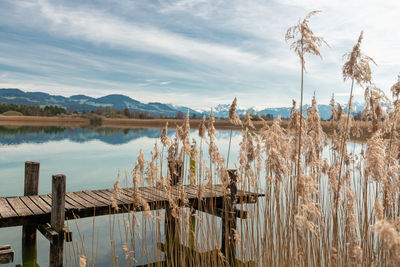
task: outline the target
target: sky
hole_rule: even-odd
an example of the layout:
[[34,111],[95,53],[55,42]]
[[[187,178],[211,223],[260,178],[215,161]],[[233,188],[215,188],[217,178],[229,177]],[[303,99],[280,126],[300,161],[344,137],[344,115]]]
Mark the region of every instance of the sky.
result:
[[[315,91],[318,103],[328,103],[333,93],[338,101],[344,103],[349,96],[350,82],[344,82],[341,71],[344,62],[342,54],[351,51],[362,29],[365,33],[361,50],[376,61],[377,66],[373,66],[373,82],[390,96],[390,88],[397,80],[400,69],[400,0],[374,0],[273,0],[269,1],[245,0],[179,0],[175,1],[125,0],[53,0],[0,0],[0,88],[19,88],[25,91],[40,91],[58,95],[69,96],[77,94],[99,97],[109,94],[123,94],[142,102],[162,102],[202,109],[232,102],[233,98],[237,96],[239,106],[256,108],[290,106],[293,99],[299,100],[300,94],[300,61],[284,39],[287,29],[313,10],[321,10],[321,13],[311,18],[310,25],[315,34],[324,38],[329,45],[320,49],[323,59],[309,54],[306,58],[307,72],[304,77],[304,102],[309,103]],[[356,100],[361,100],[364,90],[358,86],[355,90]]]

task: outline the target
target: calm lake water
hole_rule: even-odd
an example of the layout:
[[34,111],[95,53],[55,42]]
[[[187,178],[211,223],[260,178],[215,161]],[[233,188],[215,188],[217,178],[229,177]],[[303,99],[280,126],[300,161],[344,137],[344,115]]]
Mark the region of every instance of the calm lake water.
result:
[[[156,140],[161,151],[159,139],[162,129],[120,129],[98,128],[94,129],[49,127],[10,127],[0,126],[0,196],[18,196],[23,195],[24,187],[24,161],[31,161],[40,162],[40,171],[39,194],[51,193],[51,178],[53,174],[65,174],[67,179],[66,187],[67,191],[76,191],[112,188],[120,171],[122,183],[126,172],[131,173],[141,148],[144,152],[146,160],[149,160]],[[108,266],[112,265],[110,236],[114,235],[117,244],[116,251],[121,266],[124,262],[124,255],[118,227],[110,231],[110,216],[96,216],[95,221],[91,218],[67,221],[73,233],[73,237],[79,244],[82,239],[89,259],[92,252],[97,266]],[[150,229],[146,228],[146,222],[141,213],[137,212],[137,217],[142,225],[136,229],[139,234],[134,238],[137,245],[135,257],[138,265],[161,260],[162,252],[149,253],[157,256],[146,255],[143,251],[157,251],[157,245],[152,243]],[[11,227],[9,228],[0,228],[0,245],[10,244],[15,252],[15,258],[12,266],[22,264],[22,249],[21,245],[22,227]],[[37,239],[37,262],[39,266],[49,266],[49,242],[38,232]],[[222,155],[226,157],[228,148],[230,130],[218,130],[216,143]],[[233,131],[230,166],[234,167],[233,162],[237,162],[241,132]],[[348,143],[348,149],[359,153],[362,144]],[[326,191],[328,181],[321,181],[321,192]],[[192,131],[192,137],[200,144],[197,131]],[[118,215],[113,217],[117,222],[124,220],[124,215]],[[207,143],[203,141],[203,151],[208,151]],[[172,138],[174,130],[169,130],[168,135]],[[164,216],[164,212],[160,211],[157,215]],[[215,235],[208,239],[216,239]],[[261,179],[261,185],[266,182]],[[325,156],[329,157],[327,150]],[[163,228],[160,235],[163,236]],[[78,263],[73,262],[72,266]]]
[[[24,161],[33,161],[40,162],[40,171],[39,194],[51,193],[51,178],[53,174],[65,174],[67,179],[66,187],[67,191],[78,191],[88,189],[103,189],[112,187],[120,170],[123,181],[124,171],[130,173],[139,154],[140,148],[144,151],[146,159],[150,159],[150,152],[153,148],[156,140],[159,144],[160,129],[114,129],[100,128],[96,129],[45,127],[10,127],[0,126],[0,196],[16,196],[23,195],[24,188]],[[68,222],[73,233],[74,239],[78,237],[76,226],[78,227],[87,247],[92,247],[92,236],[95,236],[96,258],[97,266],[111,266],[110,245],[109,216],[100,216],[95,219],[95,233],[92,233],[93,219],[89,218]],[[22,264],[21,232],[23,227],[12,227],[8,228],[0,228],[0,245],[10,244],[16,253],[13,265]],[[49,242],[38,232],[37,249],[37,263],[41,266],[49,266]],[[230,130],[218,130],[217,135],[217,144],[222,154],[227,155]],[[241,137],[240,132],[233,132],[231,159],[236,161]],[[139,263],[147,263],[148,259],[138,252],[136,259]],[[199,141],[197,132],[193,132],[192,137]],[[122,249],[118,248],[120,258],[123,258]],[[147,246],[152,247],[151,240],[147,240]],[[171,130],[168,134],[171,138],[175,131]],[[208,149],[203,141],[203,150]]]

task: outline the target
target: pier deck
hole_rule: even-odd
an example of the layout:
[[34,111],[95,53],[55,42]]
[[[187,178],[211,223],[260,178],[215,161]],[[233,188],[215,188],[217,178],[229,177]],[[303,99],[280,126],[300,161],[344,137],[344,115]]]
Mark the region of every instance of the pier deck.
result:
[[[132,188],[121,188],[117,194],[114,189],[96,190],[87,190],[76,192],[67,192],[65,196],[65,218],[70,219],[87,217],[97,215],[103,215],[118,212],[125,212],[129,210],[135,210],[139,211],[143,209],[143,205],[138,204],[134,201]],[[50,221],[52,205],[52,194],[45,194],[43,195],[22,196],[14,197],[0,197],[0,227],[6,227],[22,225],[28,221],[35,224],[44,223]],[[189,202],[189,206],[193,206],[197,209],[198,203],[206,203],[213,202],[216,208],[222,207],[222,202],[224,195],[222,185],[214,185],[211,187],[203,187],[199,201],[199,185],[176,185],[172,187],[173,199],[180,204],[182,201],[182,191],[184,191]],[[140,197],[146,201],[152,210],[165,208],[169,201],[166,190],[158,187],[139,187],[135,191]],[[257,202],[257,198],[264,195],[241,190],[238,190],[236,196],[237,200],[236,203],[253,203]],[[118,206],[118,210],[112,207],[111,198],[116,199]]]

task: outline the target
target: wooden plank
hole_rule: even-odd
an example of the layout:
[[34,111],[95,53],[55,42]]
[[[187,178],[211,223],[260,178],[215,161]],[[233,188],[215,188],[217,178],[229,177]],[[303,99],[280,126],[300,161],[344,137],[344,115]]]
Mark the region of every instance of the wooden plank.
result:
[[[202,198],[210,198],[217,197],[214,191],[215,190],[211,190],[207,185],[203,187],[201,194]],[[199,186],[197,186],[194,188],[197,192],[196,197],[200,196],[199,195]],[[190,185],[188,186],[192,187],[194,186]]]
[[74,200],[70,195],[72,192],[68,192],[67,194],[66,192],[66,205],[67,203],[72,207],[73,207],[72,209],[78,210],[78,211],[82,209],[85,209],[85,207],[79,203]]
[[177,201],[181,200],[181,194],[174,188],[176,187],[171,186],[170,189],[170,193],[172,197],[173,197],[175,201]]
[[112,196],[117,199],[122,201],[125,204],[129,205],[133,204],[133,200],[132,197],[127,196],[121,192],[117,193],[116,193],[114,189],[107,189],[103,192],[110,194],[108,195]]
[[158,188],[154,187],[148,187],[141,189],[149,194],[148,195],[152,197],[156,200],[163,201],[168,201],[168,196],[165,192]]
[[93,192],[101,196],[110,200],[110,206],[111,204],[111,197],[112,197],[117,201],[117,205],[123,205],[130,204],[130,203],[123,199],[117,197],[116,194],[110,192],[106,190],[97,190]]
[[198,194],[198,193],[196,189],[195,188],[194,189],[195,185],[187,185],[186,187],[185,185],[185,190],[190,193],[193,197],[194,198],[196,198],[197,200]]
[[225,193],[226,194],[223,189],[222,186],[218,185],[214,185],[212,186],[206,186],[206,190],[207,190],[215,197],[224,197]]
[[150,202],[154,202],[158,200],[146,190],[145,191],[145,187],[140,187],[139,189],[138,187],[137,193],[140,194],[140,195],[145,201]]
[[[96,195],[104,199],[108,204],[109,207],[111,205],[111,201],[108,195],[103,193],[101,190],[94,190],[89,192],[91,192],[91,193]],[[118,201],[117,202],[118,204]]]
[[0,264],[9,264],[13,262],[14,258],[14,251],[9,247],[11,246],[1,246],[4,247],[0,249]]
[[52,199],[51,194],[47,195],[39,195],[40,198],[50,206],[50,213],[51,211],[52,203]]
[[190,191],[190,187],[188,185],[184,185],[183,190],[184,188],[185,192],[189,199],[197,199],[197,194],[191,190]]
[[152,199],[149,199],[149,195],[148,197],[147,194],[140,189],[142,188],[138,188],[134,191],[134,189],[132,188],[121,188],[122,192],[131,199],[132,202],[133,200],[133,195],[134,193],[136,194],[143,199],[148,202],[152,202]]
[[[155,196],[152,195],[143,188],[145,187],[139,187],[135,192],[142,198],[146,201],[150,203],[156,202],[160,199],[155,199]],[[133,193],[133,190],[132,191]]]
[[48,224],[41,224],[37,226],[37,228],[41,233],[44,237],[52,243],[54,243],[57,239],[58,241],[59,236],[58,232]]
[[[159,202],[163,201],[162,199],[157,197],[157,198],[144,189],[146,187],[140,187],[136,189],[135,193],[139,195],[143,200],[154,206],[157,202]],[[123,188],[124,193],[132,197],[133,193],[133,188]]]
[[71,192],[66,194],[70,197],[68,198],[71,199],[78,203],[85,208],[93,208],[94,206],[94,204],[89,202],[82,198],[76,193],[78,192]]
[[19,197],[10,197],[12,198],[7,198],[7,200],[12,207],[19,216],[29,216],[33,215],[32,211],[30,211],[28,207],[21,201]]
[[[52,199],[52,195],[50,194],[46,194],[48,195],[40,195],[40,196],[50,207],[50,213],[51,211]],[[65,209],[68,210],[75,210],[80,209],[78,208],[72,203],[70,203],[66,201],[65,204]]]
[[34,213],[32,214],[39,215],[46,213],[39,207],[27,196],[22,196],[24,197],[20,197],[21,201]]
[[39,196],[35,195],[37,196],[29,196],[28,198],[32,200],[32,202],[36,204],[39,208],[45,212],[43,213],[50,213],[51,211],[51,206]]
[[6,250],[11,249],[11,246],[9,245],[0,245],[0,250]]
[[98,195],[93,193],[93,192],[89,190],[85,190],[82,192],[88,195],[92,198],[96,200],[97,202],[101,203],[106,206],[110,205],[109,204],[109,200],[106,199]]
[[108,206],[108,205],[98,201],[99,200],[95,199],[88,195],[83,192],[75,192],[74,194],[78,196],[82,199],[83,199],[89,203],[92,204],[92,207],[101,207]]
[[17,217],[18,215],[12,208],[6,200],[5,198],[0,198],[0,215],[2,218]]
[[[133,189],[129,188],[122,188],[121,190],[124,195],[127,196],[131,203],[132,207],[133,207],[136,209],[140,207],[143,207],[142,203],[137,203],[133,197]],[[153,202],[154,201],[149,201],[143,192],[142,192],[137,189],[135,192],[136,195],[144,200],[143,201],[149,204],[149,207]]]

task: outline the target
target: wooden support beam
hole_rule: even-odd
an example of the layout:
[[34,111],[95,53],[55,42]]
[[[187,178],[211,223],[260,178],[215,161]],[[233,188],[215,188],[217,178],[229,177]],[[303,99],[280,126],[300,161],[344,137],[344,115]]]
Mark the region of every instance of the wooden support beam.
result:
[[[65,215],[65,206],[66,184],[66,176],[61,174],[59,175],[52,175],[52,205],[50,225],[57,232],[59,236],[62,236],[62,232],[64,227]],[[52,243],[50,247],[50,267],[63,267],[63,238],[58,238],[56,242]]]
[[53,244],[57,243],[59,239],[62,239],[66,241],[64,242],[72,242],[72,232],[69,228],[65,227],[63,229],[60,234],[52,227],[48,224],[41,224],[37,226],[37,228],[46,239],[52,244]]
[[[211,210],[206,207],[208,206],[203,206],[199,207],[194,207],[194,210],[196,210],[204,212],[209,214],[215,216],[222,218],[223,217],[225,213],[224,209],[220,208],[215,208]],[[248,212],[244,210],[240,210],[236,208],[234,208],[234,216],[237,218],[243,219],[247,219],[248,213]]]
[[57,231],[48,224],[41,224],[37,226],[37,228],[44,237],[52,244],[56,242],[59,238],[59,235]]
[[9,264],[13,262],[14,258],[14,252],[11,248],[10,245],[1,245],[0,248],[0,264]]

